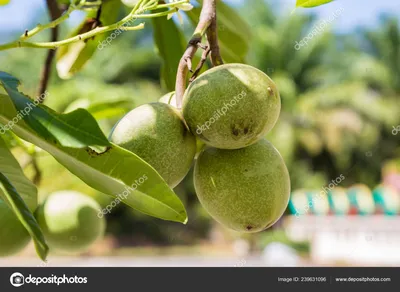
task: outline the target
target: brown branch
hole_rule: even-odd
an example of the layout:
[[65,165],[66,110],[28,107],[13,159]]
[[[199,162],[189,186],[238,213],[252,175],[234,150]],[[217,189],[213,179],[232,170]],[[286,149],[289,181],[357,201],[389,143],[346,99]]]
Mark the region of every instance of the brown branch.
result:
[[220,54],[220,50],[218,40],[217,16],[216,9],[216,2],[213,3],[214,7],[214,11],[215,13],[212,19],[212,21],[206,32],[207,38],[208,41],[210,45],[211,55],[211,59],[213,66],[223,65],[223,61],[222,58]]
[[35,185],[39,185],[41,181],[42,177],[42,174],[36,160],[36,157],[33,157],[31,161],[31,163],[34,169],[35,173],[32,179],[32,180]]
[[[51,67],[55,54],[55,50],[50,49],[47,54],[46,60],[42,70],[39,88],[38,95],[38,100],[41,104],[44,100],[43,95],[46,91],[51,71]],[[51,20],[55,20],[61,16],[61,11],[58,6],[57,1],[53,0],[46,0],[47,5]],[[58,26],[56,26],[51,29],[51,42],[57,41],[58,35]]]
[[[192,60],[201,42],[203,36],[207,33],[207,37],[210,44],[211,55],[214,56],[213,64],[217,65],[222,64],[222,57],[217,58],[219,55],[219,49],[216,28],[217,30],[216,19],[216,0],[204,0],[200,16],[199,22],[192,37],[189,42],[185,52],[182,57],[178,66],[175,93],[176,93],[177,107],[181,108],[182,104],[182,100],[186,87],[188,70],[192,72]],[[218,63],[220,59],[221,63]],[[204,64],[205,60],[202,65]]]

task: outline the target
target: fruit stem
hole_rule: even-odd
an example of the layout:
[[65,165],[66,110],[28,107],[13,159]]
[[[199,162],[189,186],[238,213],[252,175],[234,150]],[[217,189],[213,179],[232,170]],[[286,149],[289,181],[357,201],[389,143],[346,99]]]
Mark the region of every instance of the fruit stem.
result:
[[[220,54],[217,31],[217,21],[216,0],[204,0],[198,24],[191,38],[188,43],[186,50],[183,55],[178,66],[175,90],[176,96],[177,106],[180,110],[182,106],[182,100],[186,88],[188,71],[192,72],[192,60],[199,47],[203,48],[205,51],[202,58],[193,75],[192,80],[196,77],[204,63],[205,63],[204,56],[207,56],[211,51],[211,59],[213,66],[217,66],[223,64],[222,58]],[[201,46],[200,44],[202,39],[205,34],[206,34],[209,46]]]

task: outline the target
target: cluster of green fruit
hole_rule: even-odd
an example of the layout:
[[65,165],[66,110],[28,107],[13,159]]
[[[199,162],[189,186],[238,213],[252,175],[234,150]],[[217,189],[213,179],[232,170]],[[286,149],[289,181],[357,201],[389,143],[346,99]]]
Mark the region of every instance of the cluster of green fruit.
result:
[[[207,71],[190,84],[184,96],[182,112],[177,109],[173,92],[165,96],[159,102],[143,105],[131,111],[117,123],[110,136],[111,141],[131,151],[141,157],[157,170],[170,187],[176,187],[187,174],[197,153],[194,174],[194,181],[196,192],[202,205],[218,222],[234,230],[244,232],[257,232],[268,228],[278,220],[287,207],[290,190],[290,181],[288,172],[280,153],[263,136],[272,129],[277,120],[280,112],[280,99],[278,91],[272,80],[258,69],[242,64],[229,64],[216,67]],[[104,234],[105,219],[97,216],[100,206],[91,198],[76,192],[62,191],[50,195],[43,204],[38,207],[35,214],[40,227],[50,248],[65,252],[84,251],[95,241]],[[30,236],[15,214],[5,202],[0,199],[0,257],[16,253],[25,247],[30,241]]]
[[184,95],[182,110],[177,109],[174,93],[170,93],[160,99],[158,103],[145,104],[132,110],[115,125],[110,136],[111,141],[136,154],[154,167],[171,187],[175,187],[187,174],[197,153],[196,140],[206,144],[197,155],[194,172],[194,183],[196,192],[201,203],[214,219],[227,227],[240,232],[259,232],[271,226],[281,217],[288,204],[290,191],[290,181],[288,172],[280,153],[264,137],[274,126],[279,116],[281,105],[279,93],[273,81],[265,74],[256,68],[242,64],[226,64],[208,70],[191,83]]
[[[87,196],[77,192],[69,191],[62,191],[51,194],[35,211],[35,216],[40,227],[43,233],[47,243],[51,249],[63,252],[80,252],[84,251],[99,238],[103,236],[105,229],[106,223],[104,218],[99,218],[97,215],[101,208],[95,200]],[[9,256],[17,253],[27,246],[31,239],[29,234],[10,207],[0,198],[0,256]]]

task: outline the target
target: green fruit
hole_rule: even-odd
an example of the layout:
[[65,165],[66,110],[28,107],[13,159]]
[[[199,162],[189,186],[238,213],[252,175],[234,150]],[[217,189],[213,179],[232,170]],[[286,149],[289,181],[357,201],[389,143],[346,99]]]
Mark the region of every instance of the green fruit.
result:
[[272,129],[279,116],[281,105],[279,93],[273,81],[261,71],[253,67],[242,64],[227,64],[219,66],[207,71],[192,82],[185,93],[183,103],[183,116],[190,129],[194,133],[207,144],[214,147],[224,149],[239,149],[253,144],[263,137],[266,133]]
[[38,209],[36,213],[37,220],[41,228],[49,247],[56,250],[67,252],[81,252],[87,250],[95,241],[103,236],[106,224],[104,217],[100,218],[98,214],[101,208],[97,202],[93,199],[80,193],[72,191],[59,191],[50,195],[43,204]]
[[192,164],[196,151],[196,139],[189,131],[183,121],[178,111],[171,106],[163,103],[149,103],[141,106],[131,111],[118,122],[114,128],[110,136],[110,140],[114,143],[136,154],[152,166],[172,188],[181,182],[188,172]]
[[17,253],[27,246],[31,238],[29,234],[25,228],[20,222],[15,214],[9,206],[0,198],[0,257],[13,255]]
[[163,103],[168,104],[176,108],[177,107],[176,102],[176,97],[175,92],[171,92],[166,94],[159,99],[159,102]]
[[287,168],[279,152],[267,140],[263,139],[255,144],[248,147],[236,150],[226,150],[206,147],[196,161],[194,173],[194,183],[196,192],[201,203],[214,219],[231,229],[242,232],[259,232],[273,225],[281,216],[288,205],[290,190],[290,180]]

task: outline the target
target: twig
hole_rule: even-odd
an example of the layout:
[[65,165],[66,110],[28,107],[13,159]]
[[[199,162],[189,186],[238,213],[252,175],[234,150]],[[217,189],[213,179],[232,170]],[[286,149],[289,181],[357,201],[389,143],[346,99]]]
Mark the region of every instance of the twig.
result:
[[102,5],[100,5],[97,11],[96,16],[97,24],[101,26],[101,21],[100,19],[102,11]]
[[[47,88],[51,71],[51,67],[55,54],[55,50],[49,50],[42,70],[39,89],[38,94],[38,100],[41,104],[44,100],[43,95]],[[61,11],[56,1],[50,0],[46,0],[47,5],[51,20],[58,19],[61,15]],[[58,35],[58,26],[54,26],[51,30],[51,41],[53,42],[57,41]]]
[[[46,25],[40,25],[23,35],[17,40],[6,44],[0,45],[0,51],[15,48],[26,47],[35,48],[56,49],[61,46],[66,45],[91,38],[97,35],[101,34],[121,28],[128,22],[134,19],[143,18],[150,18],[164,16],[176,12],[177,7],[182,4],[188,3],[189,0],[184,0],[163,4],[158,4],[158,1],[140,0],[139,1],[128,15],[116,23],[107,26],[97,27],[90,31],[64,40],[53,42],[34,42],[26,41],[26,39],[39,32],[47,28],[50,28],[61,23],[60,19],[65,20],[64,15],[57,19],[57,20]],[[171,8],[170,10],[162,13],[146,14],[142,14],[147,11],[160,9],[162,8]],[[144,28],[144,24],[143,23],[132,27],[125,27],[122,29],[132,31],[142,29]],[[141,14],[134,14],[140,9]]]
[[35,185],[39,185],[41,181],[42,175],[39,167],[36,160],[36,157],[32,157],[31,163],[35,171],[35,175],[33,176],[32,180]]
[[189,81],[189,82],[193,82],[197,77],[201,70],[203,66],[206,61],[208,56],[211,51],[211,49],[209,46],[201,47],[203,49],[204,49],[202,56],[195,71],[194,71],[192,76]]
[[[52,21],[47,24],[43,25],[39,24],[34,28],[31,30],[26,30],[22,36],[21,35],[20,40],[25,40],[48,28],[52,28],[56,27],[64,21],[68,19],[71,13],[75,10],[74,6],[70,5],[65,13],[61,15],[61,11],[59,10],[60,11],[59,16],[55,19],[53,19],[51,10],[52,12],[54,6],[57,6],[57,3],[54,1],[48,1],[46,0],[49,12],[50,12],[51,17]],[[51,2],[50,4],[48,3]]]
[[[182,103],[182,99],[185,91],[188,71],[192,71],[192,60],[201,42],[203,36],[207,33],[208,41],[210,45],[211,55],[214,56],[213,60],[213,64],[216,65],[222,64],[222,59],[220,56],[216,28],[217,30],[216,17],[216,0],[204,0],[200,16],[199,22],[192,37],[189,41],[186,50],[183,55],[178,66],[175,89],[176,95],[177,107],[181,109]],[[194,73],[197,75],[199,70],[196,69]],[[205,60],[201,65],[202,66],[204,64]],[[204,57],[205,52],[203,52]]]

